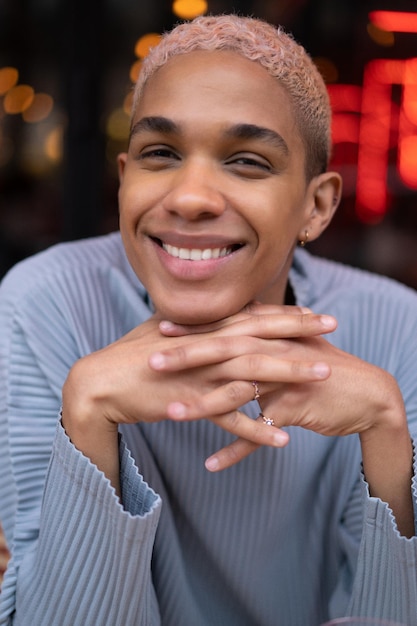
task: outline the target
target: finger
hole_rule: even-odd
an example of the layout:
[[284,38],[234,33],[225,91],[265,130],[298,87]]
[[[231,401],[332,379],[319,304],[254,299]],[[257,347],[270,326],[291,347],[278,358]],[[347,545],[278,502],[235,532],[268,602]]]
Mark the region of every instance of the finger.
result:
[[[268,381],[276,390],[279,384],[294,383],[319,382],[327,378],[330,374],[330,367],[324,363],[315,363],[312,367],[308,366],[304,369],[299,362],[281,361],[277,363],[271,359],[273,367],[263,363],[262,367],[258,367],[251,370],[252,374],[241,379],[231,381],[220,386],[216,389],[205,394],[199,395],[192,401],[183,402],[177,401],[169,403],[166,410],[168,418],[180,421],[185,421],[203,418],[208,418],[213,415],[219,415],[235,410],[254,399],[254,390],[251,381],[254,377],[252,372],[256,372],[258,385],[262,385],[261,393],[265,394],[269,392]],[[233,367],[233,360],[230,366],[232,376],[236,374],[237,367]]]
[[250,303],[239,313],[230,317],[209,324],[199,325],[183,325],[177,324],[168,320],[162,320],[158,326],[162,334],[168,336],[180,336],[192,334],[202,334],[215,331],[229,326],[238,322],[244,321],[255,315],[296,315],[311,314],[311,310],[306,307],[293,306],[287,305],[266,305],[258,303]]
[[219,331],[218,335],[237,336],[241,336],[248,335],[267,339],[308,337],[320,335],[332,332],[337,328],[337,321],[334,316],[310,313],[304,313],[296,314],[295,313],[265,313],[261,315],[254,315],[238,321],[229,327]]
[[286,305],[264,304],[258,301],[252,301],[245,306],[242,310],[242,312],[250,315],[273,314],[307,314],[313,312],[307,307],[295,305]]
[[[205,465],[208,470],[212,472],[220,471],[228,468],[238,463],[248,456],[260,447],[261,444],[255,442],[241,437],[239,437],[234,441],[206,459]],[[274,447],[285,447],[289,441],[289,435],[285,431],[279,430],[281,442],[279,446],[275,444]],[[266,426],[266,428],[271,428],[270,426]]]
[[286,339],[317,336],[334,330],[338,324],[333,316],[308,314],[296,316],[292,315],[269,316],[269,315],[255,317],[236,324],[232,327],[218,331],[217,336],[154,353],[150,355],[149,364],[154,370],[174,369],[182,369],[207,363],[204,358],[209,357],[208,363],[220,362],[244,352],[253,351],[253,338],[266,339]]
[[283,447],[288,441],[288,434],[277,426],[272,426],[265,423],[261,417],[254,419],[250,418],[245,413],[235,410],[223,415],[210,417],[209,420],[229,433],[258,445],[265,445],[275,447]]
[[258,444],[239,438],[227,446],[219,450],[214,454],[207,458],[205,462],[205,466],[209,471],[214,472],[220,471],[228,468],[238,463],[248,456],[260,447]]

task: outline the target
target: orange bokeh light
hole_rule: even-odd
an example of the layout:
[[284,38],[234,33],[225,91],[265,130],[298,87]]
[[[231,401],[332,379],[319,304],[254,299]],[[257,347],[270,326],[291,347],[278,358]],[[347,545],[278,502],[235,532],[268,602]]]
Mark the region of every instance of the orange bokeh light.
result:
[[28,85],[21,84],[11,88],[6,94],[4,100],[4,108],[7,114],[16,114],[21,113],[30,107],[34,98],[34,89]]
[[136,83],[138,79],[140,71],[142,64],[142,60],[139,59],[133,63],[130,69],[129,75],[130,79],[133,83]]
[[161,38],[161,35],[156,33],[148,33],[143,36],[136,42],[134,52],[135,50],[135,55],[139,58],[145,58],[149,52],[150,48],[155,47],[159,42]]
[[208,6],[206,0],[175,0],[173,3],[172,10],[174,14],[181,18],[186,19],[192,19],[207,12]]
[[18,81],[19,74],[17,69],[13,67],[4,67],[0,69],[0,95],[3,95],[8,92],[11,88],[15,86]]
[[27,122],[33,123],[35,122],[39,122],[47,118],[51,112],[54,104],[53,99],[50,95],[43,93],[36,93],[30,105],[27,109],[23,111],[23,119]]

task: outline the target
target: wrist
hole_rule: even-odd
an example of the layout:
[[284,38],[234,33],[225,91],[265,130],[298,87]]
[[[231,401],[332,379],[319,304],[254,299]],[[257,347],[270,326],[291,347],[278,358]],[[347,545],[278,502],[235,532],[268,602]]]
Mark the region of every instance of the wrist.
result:
[[62,395],[62,424],[73,445],[88,458],[108,477],[119,494],[119,464],[118,441],[118,425],[105,417],[99,410],[86,383],[87,378],[83,376],[84,364],[80,360],[72,368],[64,385]]

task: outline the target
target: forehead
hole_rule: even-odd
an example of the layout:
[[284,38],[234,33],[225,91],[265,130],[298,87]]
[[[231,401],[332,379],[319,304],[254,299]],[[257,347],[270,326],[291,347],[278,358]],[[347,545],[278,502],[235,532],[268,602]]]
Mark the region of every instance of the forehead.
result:
[[149,78],[144,88],[133,118],[134,123],[144,116],[159,116],[190,123],[205,122],[210,123],[221,122],[226,125],[239,123],[254,124],[270,127],[281,134],[300,138],[289,96],[283,86],[260,65],[233,51],[195,51],[190,53],[178,55],[172,58]]

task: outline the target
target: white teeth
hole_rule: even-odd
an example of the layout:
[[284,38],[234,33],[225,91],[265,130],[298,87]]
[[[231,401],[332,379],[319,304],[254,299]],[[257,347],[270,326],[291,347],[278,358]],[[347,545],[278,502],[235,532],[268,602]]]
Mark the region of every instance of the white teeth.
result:
[[197,261],[202,259],[203,250],[193,249],[190,251],[190,259],[194,261]]
[[184,248],[180,248],[178,251],[178,256],[180,259],[184,259],[186,260],[190,259],[190,250],[188,250]]
[[177,258],[194,261],[207,260],[218,258],[226,256],[232,252],[232,247],[197,249],[180,248],[168,244],[162,243],[163,249],[170,255]]

